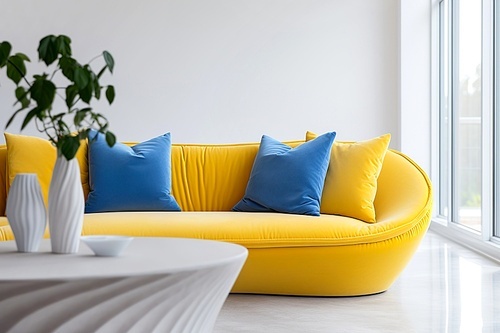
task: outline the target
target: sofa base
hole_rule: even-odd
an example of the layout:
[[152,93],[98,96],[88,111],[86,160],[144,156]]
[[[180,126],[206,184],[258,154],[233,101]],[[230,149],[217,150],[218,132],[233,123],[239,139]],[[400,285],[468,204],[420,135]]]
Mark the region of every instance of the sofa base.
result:
[[[248,244],[248,240],[230,240],[227,226],[234,225],[244,229],[249,226],[241,220],[239,225],[231,221],[235,217],[243,217],[238,213],[207,212],[203,213],[166,213],[110,214],[90,214],[85,216],[84,235],[99,234],[119,234],[137,237],[182,237],[212,239],[237,243],[245,246],[249,251],[248,258],[232,290],[233,293],[241,293],[310,296],[354,296],[376,294],[387,290],[394,282],[409,262],[426,232],[430,221],[430,214],[425,215],[410,229],[399,235],[380,241],[340,245],[311,245],[306,242],[302,245],[287,243],[280,246],[277,242],[272,245]],[[266,214],[253,215],[264,219],[252,219],[253,230],[259,224],[263,229],[255,233],[272,233]],[[12,240],[13,236],[9,226],[2,226],[0,230],[0,239],[5,240]],[[305,226],[317,220],[303,220]],[[215,225],[216,221],[221,221],[226,227]],[[220,233],[210,234],[214,230],[222,230]],[[282,215],[286,218],[296,218],[293,216]]]
[[409,262],[426,232],[429,223],[423,223],[404,234],[389,240],[368,244],[326,247],[249,249],[248,258],[232,290],[233,293],[271,294],[279,295],[316,296],[357,296],[377,294],[388,290]]

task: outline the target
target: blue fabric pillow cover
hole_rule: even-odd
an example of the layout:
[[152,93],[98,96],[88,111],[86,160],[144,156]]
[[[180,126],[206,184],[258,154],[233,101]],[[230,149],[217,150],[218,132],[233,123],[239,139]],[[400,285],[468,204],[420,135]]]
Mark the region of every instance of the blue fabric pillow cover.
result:
[[262,212],[271,211],[318,216],[320,215],[320,202],[327,170],[329,163],[331,148],[336,135],[334,131],[320,136],[293,149],[289,146],[265,135],[262,138],[247,186],[244,198],[233,207],[233,211]]
[[177,211],[181,210],[175,199],[171,194],[171,143],[170,132],[131,147],[121,143],[117,143],[112,147],[108,146],[103,135],[93,130],[89,136],[89,178],[90,192],[85,207],[85,213],[120,211]]

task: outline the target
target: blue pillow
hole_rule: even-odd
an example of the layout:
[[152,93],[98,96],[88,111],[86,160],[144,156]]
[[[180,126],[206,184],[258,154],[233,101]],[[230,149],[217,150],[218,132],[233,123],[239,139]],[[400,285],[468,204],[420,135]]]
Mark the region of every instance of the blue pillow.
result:
[[90,192],[85,207],[85,213],[120,211],[180,211],[180,207],[171,193],[171,145],[170,132],[131,147],[121,143],[116,143],[111,149],[107,144],[103,135],[93,130],[89,136],[89,178]]
[[264,135],[261,142],[251,173],[247,186],[244,198],[233,207],[233,211],[262,212],[271,211],[318,216],[320,215],[320,201],[330,157],[331,147],[336,136],[336,132],[329,132],[318,137],[312,141],[306,142],[293,149],[289,146]]

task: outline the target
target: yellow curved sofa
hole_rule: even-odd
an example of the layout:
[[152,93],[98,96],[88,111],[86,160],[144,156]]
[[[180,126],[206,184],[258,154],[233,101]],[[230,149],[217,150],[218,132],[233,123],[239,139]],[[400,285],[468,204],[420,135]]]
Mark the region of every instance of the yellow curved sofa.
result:
[[[323,296],[347,296],[372,294],[382,292],[389,288],[411,259],[427,229],[430,221],[432,204],[430,181],[424,172],[408,157],[396,151],[388,150],[378,180],[377,192],[374,203],[377,219],[377,223],[368,223],[348,217],[322,214],[318,217],[276,213],[254,213],[234,212],[230,209],[243,197],[255,156],[258,150],[258,144],[202,145],[191,144],[173,144],[172,149],[172,191],[183,212],[125,212],[85,214],[83,235],[106,234],[120,234],[138,237],[184,237],[208,239],[238,243],[249,249],[249,256],[233,288],[233,293],[250,293]],[[0,214],[5,215],[6,187],[6,146],[0,146]],[[0,220],[0,240],[13,240],[13,234],[4,215]],[[85,159],[80,161],[84,193],[88,195],[88,170]]]

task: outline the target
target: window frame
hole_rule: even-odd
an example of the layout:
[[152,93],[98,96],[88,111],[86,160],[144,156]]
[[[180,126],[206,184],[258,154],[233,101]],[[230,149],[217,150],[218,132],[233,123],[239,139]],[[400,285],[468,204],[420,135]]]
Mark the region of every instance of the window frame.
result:
[[500,155],[499,151],[500,147],[500,66],[498,63],[500,60],[500,5],[497,1],[493,1],[491,5],[492,19],[491,17],[492,31],[492,36],[491,40],[493,41],[492,50],[492,67],[493,77],[492,81],[493,91],[493,95],[491,99],[493,112],[492,115],[492,122],[494,125],[494,129],[492,134],[494,142],[493,152],[494,154],[493,159],[495,164],[493,168],[493,173],[494,183],[492,201],[494,203],[493,208],[493,223],[491,232],[493,241],[498,244],[500,244],[500,164]]
[[[452,88],[453,75],[457,75],[457,63],[456,55],[457,39],[457,0],[433,0],[432,29],[433,33],[432,64],[433,77],[438,81],[433,87],[432,100],[433,120],[431,159],[432,163],[431,175],[435,191],[435,210],[431,225],[432,229],[465,245],[471,247],[500,262],[500,3],[495,4],[495,0],[482,0],[482,28],[481,83],[482,87],[481,104],[482,131],[481,180],[481,231],[477,231],[457,223],[458,218],[455,183],[455,171],[451,166],[456,159],[456,148],[459,144],[452,144],[456,139],[454,131],[458,116],[453,110],[456,105],[457,90]],[[443,68],[445,52],[443,43],[444,23],[443,15],[448,15],[449,30],[452,36],[448,37],[450,58],[453,67],[448,71],[449,77],[445,78],[446,72]],[[449,133],[442,133],[444,102],[449,104],[448,119],[453,125],[449,126]],[[449,101],[444,101],[444,79],[448,79]],[[443,160],[451,164],[448,173],[444,172]],[[445,159],[440,153],[446,149]],[[447,135],[448,141],[443,140],[443,135]],[[447,205],[447,215],[443,205]],[[443,8],[448,8],[448,12],[444,12]],[[494,66],[496,58],[498,65]],[[444,5],[448,1],[448,7]]]

